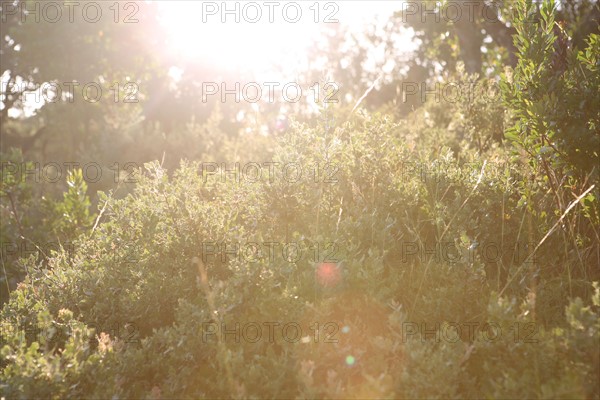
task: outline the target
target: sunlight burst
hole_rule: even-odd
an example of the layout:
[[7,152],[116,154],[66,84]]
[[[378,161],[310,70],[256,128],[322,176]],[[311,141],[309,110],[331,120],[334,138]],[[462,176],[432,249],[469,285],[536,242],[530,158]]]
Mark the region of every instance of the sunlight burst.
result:
[[[220,2],[199,2],[173,1],[159,3],[160,15],[160,24],[165,31],[169,45],[166,51],[172,58],[188,63],[209,63],[216,67],[231,70],[247,70],[257,73],[272,70],[275,65],[283,66],[288,70],[300,69],[310,55],[314,41],[321,37],[324,28],[342,24],[353,28],[387,18],[399,7],[394,2],[374,1],[367,5],[353,2],[343,3],[322,2],[276,2],[279,6],[265,7],[267,3],[251,2],[257,7],[246,7],[248,3],[240,2],[229,2],[224,9]],[[285,6],[290,4],[296,4],[295,8]]]
[[[236,14],[222,14],[208,15],[201,2],[170,2],[158,4],[161,8],[161,24],[165,29],[170,46],[169,51],[174,57],[191,62],[211,63],[216,66],[229,69],[247,69],[257,71],[264,70],[277,63],[289,61],[290,56],[297,56],[306,52],[310,41],[318,31],[318,24],[300,21],[296,24],[288,23],[282,19],[270,23],[267,16],[263,16],[257,23],[248,22],[240,10],[239,23],[221,23],[221,18],[234,22]],[[202,22],[204,17],[207,22]]]

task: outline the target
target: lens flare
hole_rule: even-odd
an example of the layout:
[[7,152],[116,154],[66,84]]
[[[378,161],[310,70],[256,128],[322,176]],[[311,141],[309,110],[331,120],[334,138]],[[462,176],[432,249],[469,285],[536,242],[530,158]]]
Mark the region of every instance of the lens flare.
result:
[[340,267],[335,263],[327,262],[323,262],[317,266],[316,273],[316,279],[319,284],[324,287],[334,287],[338,285],[341,281],[342,277]]

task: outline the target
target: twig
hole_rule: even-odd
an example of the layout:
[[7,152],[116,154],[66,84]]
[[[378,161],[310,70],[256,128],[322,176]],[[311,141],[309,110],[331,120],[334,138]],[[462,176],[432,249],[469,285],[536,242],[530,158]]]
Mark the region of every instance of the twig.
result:
[[[214,294],[208,283],[208,278],[205,266],[201,259],[197,257],[192,257],[192,263],[196,265],[200,279],[200,285],[205,295],[209,308],[210,313],[220,321],[221,317],[216,307],[214,299]],[[217,340],[218,352],[220,353],[219,360],[221,366],[225,371],[228,384],[232,393],[236,393],[238,386],[234,384],[233,376],[230,365],[227,359],[227,349],[220,336],[221,335],[217,335]]]
[[481,171],[475,186],[473,188],[467,197],[456,212],[448,224],[447,224],[445,229],[439,239],[440,243],[443,238],[447,232],[453,221],[455,220],[459,213],[466,204],[477,189],[480,184],[483,177],[486,165],[487,164],[487,160],[485,160],[482,167]]
[[585,197],[588,193],[594,189],[595,185],[592,185],[582,194],[575,199],[567,208],[559,219],[540,241],[534,249],[524,261],[517,271],[515,273],[508,281],[500,292],[498,296],[502,295],[523,267],[533,257],[537,251],[546,240],[556,229],[572,208],[573,209],[578,202]]
[[19,233],[20,237],[24,240],[24,234],[22,226],[20,222],[20,221],[14,200],[11,192],[7,192],[7,193],[15,219]]
[[[446,227],[442,234],[438,240],[438,243],[441,243],[442,239],[445,235],[454,220],[457,216],[460,211],[466,204],[478,187],[481,182],[487,162],[485,159],[479,177],[476,184],[469,194],[465,200],[456,212]],[[414,312],[419,296],[421,290],[426,276],[430,266],[432,262],[432,259],[430,259],[426,267],[419,285],[412,307],[410,311],[410,316]]]
[[381,78],[381,74],[379,77],[377,77],[373,83],[366,91],[356,103],[350,113],[351,114],[355,111],[360,104],[368,95],[374,88],[377,83]]

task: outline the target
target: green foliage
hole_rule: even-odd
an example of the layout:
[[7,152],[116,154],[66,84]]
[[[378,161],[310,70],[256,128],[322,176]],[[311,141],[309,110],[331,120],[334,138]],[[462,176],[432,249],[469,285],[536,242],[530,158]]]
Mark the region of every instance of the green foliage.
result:
[[52,202],[47,206],[51,208],[50,215],[52,215],[52,227],[59,237],[63,237],[70,241],[74,240],[82,233],[92,226],[95,217],[89,213],[90,201],[87,195],[87,185],[83,178],[83,174],[81,169],[78,169],[69,171],[66,181],[68,188],[64,194],[61,202]]
[[[473,96],[465,102],[429,101],[400,121],[388,114],[320,105],[320,116],[295,121],[280,135],[226,137],[218,107],[204,124],[192,122],[172,132],[172,148],[184,149],[185,160],[147,163],[126,173],[136,184],[98,193],[98,214],[93,213],[81,169],[70,172],[61,196],[38,194],[44,187],[28,177],[2,173],[2,240],[35,243],[50,239],[62,244],[43,257],[2,256],[4,286],[11,296],[0,312],[0,386],[6,398],[597,398],[600,394],[600,295],[598,261],[599,206],[597,189],[569,207],[595,179],[597,126],[598,36],[590,35],[587,49],[569,53],[563,65],[553,57],[557,37],[553,3],[545,3],[538,14],[529,1],[516,4],[518,64],[502,78],[503,102],[489,100],[496,81],[465,73],[462,66],[439,80],[473,86]],[[235,175],[230,170],[235,162],[257,163],[263,167],[261,176]],[[2,153],[3,169],[26,161],[20,152]],[[285,340],[281,327],[294,322],[303,332],[296,340]],[[261,339],[252,341],[243,327],[253,323],[262,327]],[[286,243],[295,243],[302,254],[297,259],[281,250]],[[139,140],[142,132],[125,131],[122,142]],[[260,255],[249,256],[247,244],[260,244]],[[237,244],[244,249],[223,257],[223,245],[230,249]],[[280,323],[271,340],[265,323]],[[162,134],[157,127],[146,140],[159,140]],[[207,253],[207,246],[221,245],[221,252]],[[208,331],[224,325],[230,333]],[[206,162],[227,160],[225,167]],[[265,243],[277,244],[268,253]]]
[[[357,115],[336,129],[298,124],[276,143],[273,160],[283,165],[297,163],[310,172],[297,180],[285,179],[281,169],[256,181],[219,178],[202,171],[200,162],[184,162],[171,174],[155,161],[137,173],[135,191],[121,199],[101,196],[102,221],[92,233],[86,212],[84,186],[77,172],[70,177],[70,186],[57,208],[71,217],[72,225],[89,234],[80,235],[73,255],[61,250],[45,266],[32,259],[23,262],[31,272],[3,310],[5,367],[2,374],[9,394],[46,396],[191,397],[335,397],[339,398],[563,396],[592,396],[598,392],[591,378],[596,369],[590,350],[565,354],[574,348],[593,349],[595,310],[576,299],[562,318],[565,342],[559,345],[553,330],[542,325],[543,317],[517,312],[512,299],[523,298],[523,288],[517,285],[506,298],[491,295],[498,283],[489,278],[483,256],[471,251],[472,241],[507,240],[519,230],[519,216],[485,215],[495,209],[518,210],[514,171],[492,172],[488,164],[456,161],[449,149],[428,153],[429,144],[413,145],[407,142],[410,127],[380,115]],[[315,262],[306,256],[292,263],[276,252],[273,260],[208,257],[206,264],[209,286],[202,286],[193,257],[201,257],[204,243],[259,243],[268,242],[299,243],[304,252],[316,243],[336,242],[344,283],[335,289],[321,288],[315,278]],[[261,341],[204,339],[207,322],[227,325],[272,321],[297,322],[308,341]],[[494,342],[478,337],[451,342],[403,336],[404,323],[415,321],[433,326],[459,321],[495,322],[503,328],[504,336]],[[60,326],[67,338],[51,340],[15,339],[35,320],[52,332]],[[510,327],[534,322],[539,343],[514,342]],[[337,344],[315,339],[314,323],[337,325]],[[435,249],[406,259],[407,242]],[[75,334],[86,334],[88,327],[96,327],[99,341],[78,339]],[[438,248],[430,247],[437,242],[454,243],[452,258]],[[522,260],[514,260],[511,275],[523,280]],[[463,156],[478,154],[479,149],[464,147]],[[407,168],[408,160],[419,160],[420,169]],[[314,177],[314,165],[331,168]],[[88,375],[98,369],[104,380]],[[47,370],[55,371],[49,385]],[[559,370],[542,367],[551,363]]]
[[[1,162],[2,184],[0,188],[0,214],[2,218],[0,238],[3,269],[0,273],[0,282],[2,289],[2,304],[8,300],[8,295],[27,272],[27,266],[21,260],[31,257],[39,261],[46,263],[52,252],[66,249],[70,252],[78,236],[89,230],[95,218],[89,211],[90,200],[86,192],[87,188],[81,170],[70,171],[66,179],[67,189],[60,201],[54,200],[52,190],[46,190],[50,184],[44,188],[40,178],[41,174],[39,163],[34,163],[26,160],[19,150],[12,149],[10,153],[2,153]],[[44,196],[39,192],[45,192]]]
[[531,2],[521,1],[516,18],[517,33],[515,43],[519,53],[519,61],[514,71],[509,70],[503,77],[503,91],[507,105],[511,110],[515,123],[505,134],[521,149],[527,152],[531,163],[544,169],[545,174],[550,175],[549,169],[559,169],[583,178],[589,172],[591,181],[598,182],[600,155],[598,151],[600,147],[600,70],[597,65],[600,52],[599,37],[595,33],[589,36],[586,48],[578,51],[571,48],[567,34],[559,23],[555,21],[555,5],[553,1],[545,1],[540,9],[541,19],[538,24],[533,22],[535,9]]

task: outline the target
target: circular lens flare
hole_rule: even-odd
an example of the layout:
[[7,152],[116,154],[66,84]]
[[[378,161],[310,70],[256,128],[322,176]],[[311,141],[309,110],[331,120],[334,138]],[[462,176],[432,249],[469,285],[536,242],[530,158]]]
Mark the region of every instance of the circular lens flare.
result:
[[335,287],[341,282],[342,276],[340,268],[336,263],[327,262],[323,262],[318,265],[316,271],[316,279],[319,284],[324,287]]

